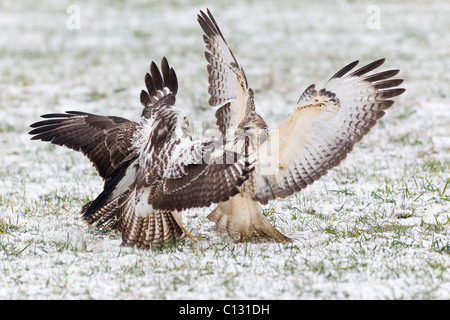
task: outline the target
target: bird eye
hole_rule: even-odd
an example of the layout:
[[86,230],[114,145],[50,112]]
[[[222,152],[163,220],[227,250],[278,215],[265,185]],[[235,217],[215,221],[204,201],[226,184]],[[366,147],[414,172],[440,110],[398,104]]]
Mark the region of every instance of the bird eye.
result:
[[250,130],[250,127],[245,127],[243,128],[245,132],[246,131]]

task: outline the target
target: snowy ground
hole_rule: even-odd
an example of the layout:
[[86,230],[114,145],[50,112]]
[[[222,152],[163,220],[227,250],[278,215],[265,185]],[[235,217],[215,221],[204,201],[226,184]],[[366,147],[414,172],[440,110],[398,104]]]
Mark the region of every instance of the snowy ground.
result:
[[[421,1],[371,2],[339,1],[305,2],[293,0],[208,2],[148,1],[125,2],[119,1],[15,1],[0,2],[0,298],[5,299],[302,299],[450,299],[450,72],[450,5],[448,1]],[[215,232],[211,223],[205,218],[211,208],[185,211],[187,228],[203,239],[199,243],[183,242],[167,248],[145,251],[120,246],[120,235],[95,230],[83,224],[77,216],[81,205],[101,192],[102,183],[87,159],[71,150],[28,139],[28,126],[44,113],[76,110],[121,116],[136,120],[140,114],[139,94],[150,62],[166,56],[177,71],[180,83],[177,105],[185,109],[192,121],[203,120],[205,127],[214,123],[213,111],[207,105],[207,82],[201,30],[196,21],[196,13],[209,6],[256,92],[257,108],[273,128],[287,117],[301,92],[311,83],[322,84],[341,67],[358,58],[365,64],[381,57],[388,59],[384,68],[400,68],[407,91],[341,166],[299,194],[267,205],[264,212],[283,233],[295,239],[292,244],[260,243],[237,243]],[[80,29],[69,29],[78,22],[71,19],[75,9],[80,9]]]

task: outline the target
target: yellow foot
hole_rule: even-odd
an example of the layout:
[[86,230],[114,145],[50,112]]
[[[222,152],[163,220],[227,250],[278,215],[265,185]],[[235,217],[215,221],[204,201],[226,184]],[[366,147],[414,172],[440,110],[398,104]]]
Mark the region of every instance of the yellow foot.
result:
[[180,238],[183,240],[187,237],[192,240],[200,241],[201,239],[198,237],[192,234],[183,226],[180,228],[184,231],[184,235]]

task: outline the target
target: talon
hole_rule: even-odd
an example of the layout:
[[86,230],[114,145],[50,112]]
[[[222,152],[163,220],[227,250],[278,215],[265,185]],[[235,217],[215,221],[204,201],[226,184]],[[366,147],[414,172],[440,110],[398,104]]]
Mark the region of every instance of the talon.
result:
[[183,226],[180,228],[183,230],[184,234],[181,238],[183,240],[187,237],[192,240],[200,241],[201,239],[198,237],[192,234]]

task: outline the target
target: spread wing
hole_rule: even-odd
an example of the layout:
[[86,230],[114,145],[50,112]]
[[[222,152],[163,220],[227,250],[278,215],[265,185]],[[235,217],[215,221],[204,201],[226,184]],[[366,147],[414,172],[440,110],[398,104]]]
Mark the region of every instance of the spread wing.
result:
[[234,131],[245,116],[246,103],[248,98],[248,83],[243,69],[239,64],[227,44],[214,18],[208,9],[206,13],[200,11],[198,18],[199,23],[204,32],[203,38],[206,45],[205,57],[208,63],[207,66],[209,87],[208,91],[210,95],[209,104],[212,106],[221,106],[215,113],[220,132],[225,135],[227,128]]
[[[133,135],[140,128],[138,123],[116,116],[104,116],[76,111],[69,111],[65,113],[56,113],[41,115],[45,120],[30,124],[33,129],[28,133],[33,135],[32,140],[38,140],[47,141],[57,145],[64,146],[81,152],[89,158],[103,179],[110,178],[111,174],[123,163],[136,156],[137,149],[131,148]],[[178,89],[176,74],[164,57],[161,64],[162,74],[155,63],[151,62],[150,73],[145,74],[145,82],[148,92],[142,91],[140,96],[143,107],[142,117],[150,118],[152,109],[163,104],[173,105],[175,101],[175,95]]]
[[33,135],[32,140],[38,140],[47,141],[60,146],[65,146],[76,151],[80,151],[89,158],[97,170],[100,176],[104,179],[108,178],[115,169],[126,159],[130,156],[131,138],[138,124],[120,117],[110,116],[103,116],[77,111],[69,111],[65,113],[55,113],[42,115],[46,120],[41,121],[31,124],[32,129],[29,134]]
[[160,184],[153,194],[151,201],[154,208],[164,210],[176,210],[180,211],[184,209],[196,207],[203,207],[226,200],[235,195],[239,192],[238,187],[248,179],[248,174],[252,170],[244,158],[228,163],[225,160],[224,152],[219,156],[212,156],[215,151],[214,140],[208,140],[206,141],[186,141],[185,143],[178,145],[171,155],[165,167],[164,175]]
[[367,74],[384,63],[384,59],[380,59],[349,74],[359,61],[353,62],[334,75],[321,90],[317,91],[313,85],[306,89],[300,98],[295,109],[279,128],[270,134],[268,138],[252,156],[250,162],[257,161],[255,172],[255,183],[253,193],[253,198],[265,204],[270,200],[279,197],[286,197],[304,188],[326,174],[328,170],[338,165],[370,129],[385,113],[384,111],[393,105],[394,101],[389,99],[403,93],[405,89],[395,87],[402,83],[403,79],[389,79],[397,74],[399,70],[390,70],[370,75]]

